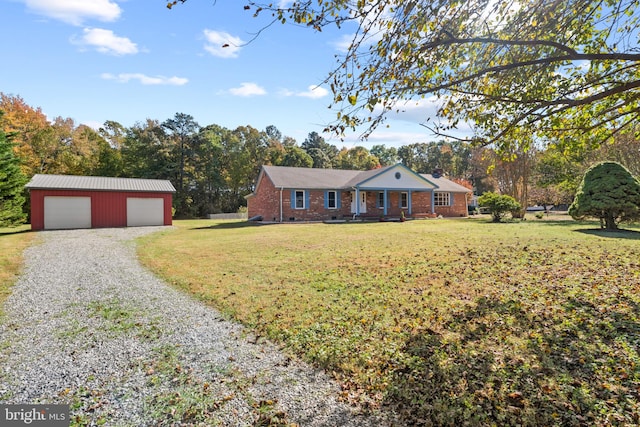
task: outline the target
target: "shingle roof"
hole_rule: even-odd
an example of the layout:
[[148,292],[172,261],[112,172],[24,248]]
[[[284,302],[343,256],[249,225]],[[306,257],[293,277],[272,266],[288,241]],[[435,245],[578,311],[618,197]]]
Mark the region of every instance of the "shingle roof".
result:
[[26,186],[26,188],[33,189],[85,190],[105,191],[146,192],[177,192],[169,180],[126,178],[83,176],[36,174]]
[[447,192],[468,193],[473,191],[463,186],[441,176],[436,178],[430,174],[419,174],[423,177],[438,187],[435,191]]
[[347,183],[360,174],[364,173],[363,171],[347,170],[310,168],[271,166],[263,166],[264,172],[269,176],[275,187],[315,189],[337,189],[345,187]]
[[[352,188],[374,176],[383,173],[386,169],[393,168],[395,165],[367,171],[309,168],[273,166],[264,165],[262,170],[271,180],[276,188],[325,189],[345,189]],[[435,191],[460,192],[470,192],[472,191],[443,177],[435,178],[429,174],[420,174],[421,177],[438,187]]]

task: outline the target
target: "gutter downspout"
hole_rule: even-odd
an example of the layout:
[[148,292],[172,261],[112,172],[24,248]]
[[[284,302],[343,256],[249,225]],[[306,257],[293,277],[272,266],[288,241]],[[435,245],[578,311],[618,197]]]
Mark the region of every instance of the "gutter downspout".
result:
[[470,193],[465,193],[465,199],[466,215],[464,216],[468,217],[469,210],[468,208],[469,204],[468,195]]
[[[352,198],[352,203],[353,205],[353,200],[357,200],[356,187],[351,187],[350,193],[351,195],[351,190],[353,195]],[[352,219],[355,220],[357,215],[357,201],[355,205],[356,207],[353,212]]]
[[279,208],[280,212],[280,223],[284,222],[283,221],[283,187],[280,187],[280,204]]

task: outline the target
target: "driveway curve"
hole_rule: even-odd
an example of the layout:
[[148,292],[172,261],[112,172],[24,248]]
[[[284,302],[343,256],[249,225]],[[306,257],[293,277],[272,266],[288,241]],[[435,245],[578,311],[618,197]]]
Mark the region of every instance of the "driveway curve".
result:
[[25,268],[4,307],[6,315],[0,326],[0,404],[62,403],[71,405],[71,419],[78,425],[137,426],[175,425],[266,426],[294,425],[309,426],[380,426],[393,424],[388,419],[368,417],[338,400],[340,388],[323,373],[285,355],[271,343],[256,339],[238,324],[225,319],[215,310],[172,288],[141,266],[136,259],[134,239],[162,227],[49,231],[39,233],[36,243],[25,252]]

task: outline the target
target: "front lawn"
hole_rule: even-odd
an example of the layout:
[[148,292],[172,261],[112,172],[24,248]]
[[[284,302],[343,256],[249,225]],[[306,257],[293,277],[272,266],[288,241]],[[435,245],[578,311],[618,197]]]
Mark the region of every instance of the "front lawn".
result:
[[29,224],[24,226],[11,228],[0,228],[0,319],[2,316],[2,307],[4,302],[11,292],[10,288],[16,279],[22,265],[22,254],[24,250],[32,241],[34,234],[26,232],[30,229]]
[[617,233],[594,231],[596,224],[546,220],[493,224],[483,219],[427,220],[398,223],[299,224],[255,226],[240,222],[176,221],[177,228],[143,238],[139,254],[144,263],[170,281],[318,366],[323,367],[342,383],[344,399],[375,407],[393,406],[409,425],[630,425],[640,423],[640,230]]

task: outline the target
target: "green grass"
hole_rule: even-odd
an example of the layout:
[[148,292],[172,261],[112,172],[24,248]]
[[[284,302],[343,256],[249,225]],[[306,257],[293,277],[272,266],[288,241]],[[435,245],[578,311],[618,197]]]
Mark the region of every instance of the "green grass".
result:
[[[215,378],[203,379],[194,374],[192,369],[181,365],[179,348],[166,345],[154,348],[154,357],[141,366],[145,373],[148,385],[154,387],[153,392],[146,396],[144,404],[144,412],[158,426],[189,425],[217,426],[223,424],[214,414],[238,395],[252,406],[254,415],[254,426],[275,427],[295,426],[288,421],[287,413],[275,409],[275,400],[255,400],[249,389],[256,379],[250,378],[233,368],[220,370]],[[226,387],[219,386],[224,383]]]
[[561,216],[494,225],[483,218],[460,220],[430,220],[393,223],[304,224],[253,226],[238,222],[176,221],[177,229],[145,237],[139,251],[141,259],[170,282],[213,305],[267,337],[283,343],[288,350],[329,371],[341,382],[343,399],[377,408],[394,407],[410,425],[632,425],[640,422],[640,229],[614,233],[601,232],[595,223],[576,223]]
[[189,368],[183,368],[179,362],[179,356],[176,348],[169,346],[155,348],[156,356],[153,361],[145,364],[143,368],[146,373],[148,382],[150,386],[168,385],[161,392],[153,393],[145,398],[145,413],[153,419],[156,425],[200,425],[206,421],[211,421],[210,415],[227,401],[223,397],[217,396],[210,384],[195,377]]
[[23,250],[30,245],[35,235],[34,233],[27,232],[31,227],[28,225],[11,228],[0,228],[0,320],[3,314],[2,309],[4,302],[11,292],[11,287],[15,281],[21,269],[23,259],[22,256]]

